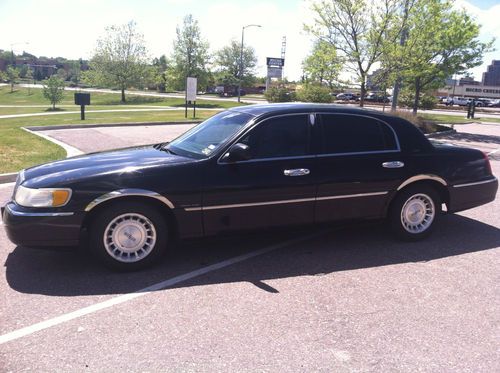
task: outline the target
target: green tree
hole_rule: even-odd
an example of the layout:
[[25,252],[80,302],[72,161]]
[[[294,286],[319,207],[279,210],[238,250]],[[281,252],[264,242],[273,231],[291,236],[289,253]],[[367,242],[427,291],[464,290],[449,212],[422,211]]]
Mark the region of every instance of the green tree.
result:
[[80,61],[71,61],[69,64],[69,69],[67,73],[67,77],[74,85],[78,85],[80,81],[81,77],[81,65]]
[[342,62],[337,56],[336,49],[332,44],[320,39],[315,42],[311,54],[303,61],[303,68],[305,80],[309,82],[315,82],[321,84],[327,84],[331,90],[338,85],[339,75],[341,70]]
[[6,71],[7,80],[11,87],[11,91],[10,92],[12,93],[14,89],[14,85],[18,82],[19,76],[19,70],[11,66],[9,66]]
[[168,70],[170,62],[164,54],[158,58],[153,59],[153,71],[152,69],[153,78],[152,78],[159,92],[166,92],[167,88],[168,76]]
[[313,25],[305,26],[305,28],[319,39],[329,43],[336,49],[339,55],[346,63],[346,67],[356,74],[361,89],[360,106],[364,106],[364,99],[366,92],[366,82],[367,76],[375,63],[378,62],[383,51],[384,40],[390,36],[389,31],[394,20],[393,14],[400,0],[384,0],[375,2],[367,0],[320,0],[313,3],[312,8],[315,17]]
[[469,69],[481,64],[483,53],[491,49],[492,42],[484,43],[479,41],[479,34],[480,26],[464,11],[458,11],[454,9],[452,3],[448,1],[432,0],[420,0],[419,6],[415,6],[409,16],[407,31],[408,35],[405,43],[396,48],[395,55],[404,56],[401,60],[401,76],[406,85],[414,92],[413,114],[417,113],[422,92],[425,92],[443,85],[446,78],[455,74],[462,74]]
[[173,80],[174,88],[180,90],[185,90],[186,77],[197,77],[199,87],[206,86],[208,75],[207,63],[209,62],[208,43],[202,39],[198,21],[194,19],[192,15],[188,15],[184,17],[183,26],[177,26],[172,59],[173,64],[170,73]]
[[7,74],[0,70],[0,82],[7,81],[8,79]]
[[33,80],[34,76],[33,71],[31,67],[28,67],[27,71],[26,72],[25,77],[28,81],[28,95],[31,95],[31,85],[33,82]]
[[135,22],[131,21],[123,25],[115,25],[106,28],[106,35],[97,41],[97,45],[94,55],[89,63],[90,70],[85,73],[85,79],[88,83],[99,86],[114,88],[119,88],[121,91],[121,102],[126,102],[125,91],[128,88],[141,85],[148,76],[147,66],[147,52],[144,40],[143,35],[137,31]]
[[24,64],[19,67],[19,77],[21,78],[25,78],[26,76],[26,74],[28,70],[29,66],[25,64]]
[[[241,78],[243,87],[244,86],[253,84],[255,80],[255,69],[257,65],[257,59],[254,48],[250,46],[244,46],[241,61],[240,60],[241,52],[241,44],[235,40],[231,40],[231,42],[216,52],[215,57],[215,65],[218,70],[218,77],[221,83],[226,84],[237,85],[240,78]],[[241,64],[241,77],[240,76],[240,62]]]
[[52,109],[55,110],[55,105],[63,99],[64,95],[64,81],[58,77],[54,75],[47,79],[45,81],[43,85],[43,95],[52,105]]

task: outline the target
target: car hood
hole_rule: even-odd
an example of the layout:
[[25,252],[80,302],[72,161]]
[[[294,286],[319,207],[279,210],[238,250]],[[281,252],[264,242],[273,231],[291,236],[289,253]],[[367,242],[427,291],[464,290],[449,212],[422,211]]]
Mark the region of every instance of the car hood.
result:
[[141,173],[146,170],[152,168],[164,167],[170,165],[194,161],[191,158],[175,155],[161,149],[160,145],[136,147],[88,154],[48,163],[37,166],[24,170],[24,178],[23,185],[35,188],[64,185],[85,178],[97,177],[108,174],[114,174],[118,177],[121,175],[133,173]]

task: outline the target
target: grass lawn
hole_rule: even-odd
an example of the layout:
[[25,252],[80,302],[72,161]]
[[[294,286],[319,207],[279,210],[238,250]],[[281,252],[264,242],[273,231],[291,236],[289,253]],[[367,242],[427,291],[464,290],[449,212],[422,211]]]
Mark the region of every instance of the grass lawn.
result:
[[[27,167],[57,159],[65,158],[66,154],[62,148],[44,139],[28,133],[20,128],[30,126],[73,124],[129,123],[134,122],[159,122],[193,120],[192,111],[188,111],[188,118],[184,119],[184,111],[179,111],[135,112],[91,113],[87,113],[85,122],[79,120],[79,114],[65,114],[45,116],[39,116],[20,118],[10,118],[0,119],[0,173],[15,172]],[[206,119],[217,112],[198,110],[196,119]]]
[[[115,93],[109,93],[91,92],[91,104],[87,109],[93,109],[97,107],[112,105],[121,107],[146,105],[147,106],[167,106],[180,107],[184,106],[184,98],[178,98],[142,96],[131,94],[126,95],[127,102],[123,104],[120,101],[121,96],[118,91]],[[26,112],[43,112],[52,106],[49,103],[43,96],[42,89],[34,88],[15,87],[14,92],[10,93],[10,86],[2,86],[0,89],[0,105],[43,105],[42,107],[36,108],[25,108]],[[244,105],[233,101],[222,101],[199,98],[197,102],[197,108],[227,108]],[[66,91],[63,99],[56,107],[60,106],[67,110],[78,110],[80,106],[74,105],[74,91]],[[13,111],[12,114],[17,113],[25,113],[18,110],[23,108],[16,108],[18,111]],[[0,115],[10,114],[11,112],[7,111],[2,111]],[[8,108],[0,108],[3,110]],[[65,106],[70,104],[70,107]]]
[[480,121],[483,122],[487,122],[500,123],[500,118],[491,118],[487,117],[483,118],[479,115],[475,115],[475,119],[467,119],[465,113],[463,117],[450,115],[440,114],[423,114],[419,115],[422,119],[432,120],[438,123],[447,124],[466,124]]

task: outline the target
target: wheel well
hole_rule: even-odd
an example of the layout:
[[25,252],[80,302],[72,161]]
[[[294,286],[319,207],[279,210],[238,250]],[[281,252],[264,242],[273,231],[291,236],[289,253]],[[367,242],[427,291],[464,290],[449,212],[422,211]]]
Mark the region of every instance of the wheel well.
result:
[[416,181],[407,185],[403,188],[395,193],[392,198],[387,208],[386,213],[390,210],[393,203],[397,195],[411,187],[420,186],[426,186],[431,188],[435,190],[438,194],[441,200],[441,203],[445,204],[448,209],[449,207],[449,192],[446,186],[437,181],[428,179],[430,180],[424,180]]
[[176,219],[171,209],[160,201],[154,198],[143,196],[124,196],[119,198],[115,198],[101,203],[88,212],[85,217],[82,224],[82,231],[88,230],[92,218],[96,216],[105,209],[115,204],[131,201],[140,202],[141,204],[145,204],[158,210],[164,217],[169,229],[173,234],[169,237],[175,239],[178,234],[178,228]]

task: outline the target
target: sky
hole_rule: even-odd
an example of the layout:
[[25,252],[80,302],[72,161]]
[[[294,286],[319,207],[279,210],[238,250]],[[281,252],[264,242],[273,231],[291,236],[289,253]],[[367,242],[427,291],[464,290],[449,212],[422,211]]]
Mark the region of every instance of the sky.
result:
[[[299,79],[301,75],[301,63],[311,49],[312,39],[303,29],[304,23],[311,23],[312,15],[309,0],[99,0],[0,0],[0,49],[11,50],[19,54],[24,50],[38,56],[90,59],[95,46],[96,40],[103,35],[106,26],[125,23],[135,19],[138,29],[143,33],[151,57],[158,57],[163,54],[171,55],[176,28],[186,14],[192,14],[199,22],[203,37],[208,41],[212,52],[228,44],[231,39],[241,41],[241,27],[250,24],[260,24],[262,28],[252,27],[245,30],[245,44],[255,48],[258,59],[258,75],[265,76],[265,57],[280,57],[283,36],[287,36],[286,57],[284,74],[290,79]],[[500,0],[454,0],[455,7],[462,8],[475,17],[481,27],[481,40],[486,41],[494,37],[496,51],[485,55],[484,64],[470,72],[480,81],[483,73],[492,59],[500,59]]]

